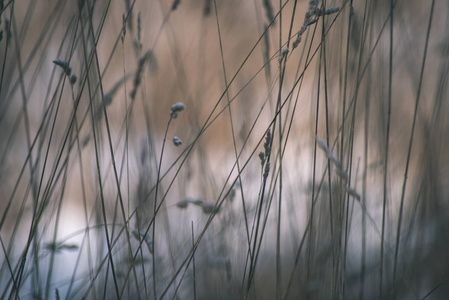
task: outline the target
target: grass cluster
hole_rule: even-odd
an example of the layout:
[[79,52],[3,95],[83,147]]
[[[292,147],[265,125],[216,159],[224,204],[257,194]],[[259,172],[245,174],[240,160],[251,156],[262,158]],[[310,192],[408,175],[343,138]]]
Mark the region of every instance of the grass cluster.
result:
[[449,292],[449,156],[446,151],[449,145],[449,5],[447,1],[389,0],[256,0],[252,1],[108,0],[0,0],[0,42],[0,299],[447,299]]

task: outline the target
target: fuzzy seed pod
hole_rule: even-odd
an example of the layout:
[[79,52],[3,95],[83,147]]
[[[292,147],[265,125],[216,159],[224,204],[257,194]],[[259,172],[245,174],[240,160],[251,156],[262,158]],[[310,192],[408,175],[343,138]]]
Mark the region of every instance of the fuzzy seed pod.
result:
[[179,112],[184,110],[185,109],[185,105],[181,102],[179,102],[173,105],[172,105],[170,114],[172,118],[176,118],[178,113]]
[[180,146],[182,144],[182,140],[176,136],[173,137],[173,142],[175,146]]
[[68,62],[58,59],[54,60],[53,59],[53,63],[60,67],[64,70],[64,73],[68,76],[70,76],[72,71],[72,70]]

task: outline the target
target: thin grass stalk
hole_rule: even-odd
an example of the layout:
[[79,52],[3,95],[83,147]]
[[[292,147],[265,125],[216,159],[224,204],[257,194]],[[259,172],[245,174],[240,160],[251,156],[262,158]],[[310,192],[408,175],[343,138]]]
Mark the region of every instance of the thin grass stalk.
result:
[[[279,87],[277,106],[275,115],[271,122],[270,127],[272,126],[272,136],[275,131],[275,125],[278,117],[279,118],[280,148],[275,156],[280,158],[279,162],[282,164],[282,159],[284,150],[282,150],[282,143],[283,131],[285,131],[282,126],[281,112],[283,107],[291,97],[292,93],[296,86],[299,81],[296,82],[293,88],[286,98],[282,105],[281,102],[281,94],[283,79],[283,74],[285,70],[285,63],[287,58],[288,48],[288,41],[285,49],[279,51],[280,55],[279,57],[280,75],[280,89]],[[260,252],[261,245],[267,222],[269,213],[274,195],[274,185],[282,175],[282,168],[277,166],[278,160],[276,159],[273,169],[279,171],[275,172],[277,176],[272,176],[272,177],[268,194],[271,195],[268,202],[265,207],[264,218],[262,224],[262,228],[259,242],[255,256],[255,261],[257,261],[258,256]],[[279,233],[280,227],[280,215],[278,215],[278,224],[277,229]],[[280,180],[280,191],[279,201],[281,201],[282,184]],[[280,258],[277,254],[277,270],[278,270]],[[277,234],[277,245],[279,245],[280,234]],[[277,289],[276,294],[278,298],[282,295]],[[280,213],[282,207],[278,207],[278,214]],[[277,253],[279,253],[279,248],[276,249]],[[282,44],[280,41],[281,45],[281,50],[282,48]],[[272,143],[272,137],[271,139],[271,145]],[[270,149],[272,147],[270,144]],[[263,175],[265,176],[265,172]]]
[[422,61],[420,74],[419,81],[415,103],[414,112],[411,131],[409,144],[407,152],[407,156],[401,195],[399,214],[396,237],[396,244],[394,258],[393,274],[393,278],[391,296],[394,299],[396,296],[396,281],[397,273],[398,255],[400,243],[401,227],[403,213],[403,209],[405,197],[406,187],[408,175],[410,160],[415,128],[416,124],[416,120],[420,99],[422,87],[424,76],[424,72],[426,64],[429,41],[432,24],[435,2],[436,1],[432,0],[429,16],[429,19],[426,34],[423,57]]
[[[314,209],[313,200],[315,196],[315,189],[316,167],[316,156],[317,144],[315,139],[314,144],[313,158],[312,183],[312,188],[310,220],[310,226],[308,242],[307,246],[306,261],[306,280],[304,292],[305,293],[304,298],[309,300],[309,290],[308,292],[311,271],[310,269],[311,259],[311,255],[313,239],[313,227]],[[321,71],[321,59],[319,59],[318,68],[317,94],[316,99],[315,125],[315,135],[319,134],[318,133],[319,119],[320,95]],[[318,190],[316,198],[320,195]],[[323,172],[323,175],[327,172]],[[317,26],[315,26],[316,31]],[[327,164],[327,169],[329,166]]]
[[19,35],[19,40],[22,45],[24,43],[24,39],[29,28],[30,20],[31,19],[36,6],[37,1],[35,0],[32,1],[31,0],[26,10],[26,15],[25,13],[24,21],[21,28]]
[[[105,106],[103,106],[103,110],[104,114],[108,140],[109,147],[113,169],[114,176],[116,184],[118,198],[120,204],[121,214],[124,222],[126,222],[125,208],[123,203],[122,194],[120,186],[120,179],[119,179],[116,165],[114,151],[112,143],[112,139],[109,124],[108,117]],[[125,231],[126,235],[126,239],[128,247],[128,254],[129,258],[132,258],[132,251],[131,246],[129,229],[127,227]],[[94,46],[93,51],[95,58],[95,65],[97,73],[101,74],[99,65],[97,49],[95,43]],[[133,272],[137,293],[138,300],[140,298],[140,291],[135,268],[133,263]],[[90,32],[94,33],[93,32],[92,11],[88,10],[89,16],[89,24]],[[102,99],[104,99],[104,94],[102,82],[100,77],[99,85]],[[104,11],[104,16],[107,16],[111,1],[109,1]],[[100,32],[103,27],[105,18],[102,18],[103,22],[100,25]],[[91,37],[95,40],[94,36]],[[111,267],[112,265],[112,259],[111,261]],[[86,2],[89,3],[89,1]]]
[[425,300],[426,299],[430,296],[439,288],[444,284],[448,282],[449,280],[449,276],[446,277],[436,285],[422,298],[421,299],[421,300]]
[[[14,186],[13,191],[10,197],[6,208],[3,214],[0,224],[0,229],[2,228],[7,216],[19,184],[24,173],[26,165],[30,163],[31,156],[33,152],[37,141],[37,139],[40,135],[41,132],[46,132],[43,124],[48,124],[44,122],[40,124],[35,137],[30,147],[30,149],[24,163],[23,167],[22,167],[17,180]],[[10,136],[8,140],[8,145],[10,145],[14,136],[17,131],[17,127],[21,119],[22,113],[20,113],[17,118],[14,126]],[[51,114],[51,110],[55,106],[50,106],[44,111],[43,120],[47,119],[46,117]],[[14,244],[15,234],[13,233],[17,230],[14,229],[10,241],[8,249],[8,253],[10,253],[12,245]],[[28,186],[23,202],[19,211],[23,211],[22,207],[27,198],[28,191],[31,187],[31,182]],[[16,229],[20,222],[22,214],[19,213],[16,223],[15,227]],[[43,145],[43,138],[41,138],[41,142],[39,144],[39,148],[36,153],[40,153]],[[2,158],[2,162],[4,162],[7,156],[7,152],[9,147],[7,147],[4,153]],[[36,169],[36,163],[33,167],[33,169]],[[38,154],[37,162],[39,159],[40,155]],[[0,276],[1,279],[1,273]]]
[[[23,198],[14,227],[10,240],[10,243],[8,249],[8,253],[11,253],[14,242],[19,225],[21,222],[25,208],[25,203],[31,189],[31,181],[27,186],[26,191]],[[20,181],[23,176],[31,155],[31,150],[28,153],[17,180],[15,184],[6,209],[3,215],[2,220],[0,223],[0,228],[2,228],[6,219],[13,200],[18,189]],[[38,135],[36,135],[30,148],[33,149],[37,141]],[[38,133],[42,130],[42,126],[39,126]],[[20,268],[18,263],[16,266],[16,271]],[[16,286],[19,287],[18,283]]]
[[[352,117],[350,126],[349,143],[349,156],[348,160],[349,166],[348,168],[349,172],[349,186],[351,186],[351,181],[353,169],[353,163],[354,141],[355,137],[354,132],[358,98],[358,94],[361,83],[361,76],[363,76],[366,69],[368,69],[369,63],[367,62],[365,69],[364,68],[361,74],[361,65],[364,52],[363,49],[364,49],[367,36],[367,24],[368,4],[367,0],[366,0],[364,4],[364,15],[362,21],[362,35],[361,42],[358,59],[357,76],[356,75],[357,82],[355,88],[354,96],[353,100]],[[363,297],[364,291],[364,272],[363,263],[365,260],[365,252],[364,248],[365,242],[365,225],[366,227],[365,218],[365,209],[363,209],[362,214],[362,263],[361,276],[362,276],[360,284],[359,297]],[[363,203],[362,202],[362,207],[365,207]],[[348,201],[349,199],[349,193],[348,195]]]
[[383,193],[382,216],[382,236],[380,248],[380,258],[379,281],[379,299],[382,299],[383,292],[383,277],[384,255],[384,246],[385,228],[386,208],[387,202],[388,180],[387,182],[388,174],[388,165],[390,137],[391,108],[392,100],[393,74],[393,58],[394,32],[393,28],[394,22],[394,9],[393,0],[390,0],[390,32],[389,65],[389,76],[388,97],[387,120],[385,149],[384,158],[385,163],[383,177]]
[[[31,243],[36,233],[37,227],[40,221],[40,219],[50,199],[48,196],[50,192],[56,171],[57,167],[59,163],[68,138],[70,129],[74,119],[74,115],[76,114],[76,110],[75,110],[70,120],[68,128],[62,145],[55,163],[54,167],[50,174],[50,179],[42,194],[42,200],[39,206],[36,206],[32,218],[31,225],[28,238],[27,246],[26,246],[19,263],[17,264],[18,270],[17,277],[19,290],[22,281],[22,277],[25,266],[26,257]],[[49,150],[55,127],[56,118],[57,118],[60,105],[62,97],[62,90],[57,103],[55,114],[55,117],[52,124],[50,136],[48,144],[44,161],[42,173],[38,186],[38,190],[37,195],[40,195],[43,183],[44,176],[49,154]],[[29,161],[30,153],[26,160],[25,164]],[[15,293],[19,293],[18,289]],[[65,76],[64,79],[65,82]],[[36,138],[37,141],[37,135]]]
[[176,286],[174,293],[172,297],[172,300],[176,297],[177,297],[177,293],[182,282],[185,276],[186,275],[190,265],[190,262],[192,262],[193,270],[193,289],[194,299],[196,299],[196,280],[195,259],[195,252],[196,252],[194,236],[193,221],[191,223],[192,243],[192,253],[188,263],[186,265],[184,271],[178,284],[175,284]]
[[[68,176],[68,169],[67,165],[64,169],[64,173],[62,181],[62,188],[59,200],[57,204],[57,210],[55,219],[53,237],[52,244],[57,246],[57,238],[59,226],[61,211],[62,206],[65,192],[66,184]],[[50,290],[50,283],[51,283],[55,257],[55,250],[51,252],[50,257],[50,261],[48,269],[47,277],[45,283],[45,288],[44,295],[45,299],[48,299]],[[67,153],[67,158],[68,160],[71,152],[69,150]]]
[[[362,193],[362,197],[361,201],[363,206],[366,207],[367,187],[368,160],[368,155],[370,154],[368,149],[369,139],[369,120],[370,115],[369,111],[370,107],[370,81],[371,77],[369,74],[366,90],[366,95],[364,117],[364,141],[363,150],[364,154],[363,156]],[[361,243],[362,251],[361,260],[360,279],[361,281],[359,295],[359,299],[364,299],[365,289],[366,262],[366,236],[367,232],[366,223],[366,210],[362,210],[362,239]]]
[[[267,223],[269,214],[275,193],[276,192],[275,187],[278,180],[281,175],[281,168],[277,166],[278,160],[276,159],[273,169],[268,190],[266,194],[270,196],[267,196],[267,202],[265,205],[264,215],[262,223],[262,227],[260,231],[260,235],[259,242],[257,246],[257,250],[255,251],[254,266],[253,270],[255,269],[255,264],[258,259]],[[272,131],[267,130],[267,133],[274,131],[274,127],[276,123],[279,113],[280,115],[281,110],[284,105],[281,104],[280,109],[276,111],[276,115],[271,122],[270,127],[273,127]],[[267,162],[264,166],[263,179],[261,179],[266,181],[266,177],[268,177],[268,171],[270,171],[270,166]],[[277,149],[277,152],[275,156],[276,158],[281,156],[281,151]],[[272,135],[271,134],[269,150],[271,149],[273,141]],[[258,218],[257,223],[256,229],[260,222]],[[253,277],[256,272],[253,271]],[[275,173],[274,170],[278,170]],[[290,97],[288,95],[287,99]],[[265,145],[268,143],[266,141]]]
[[[280,239],[281,221],[283,181],[282,174],[282,163],[292,122],[290,123],[285,140],[284,149],[282,146],[283,132],[285,132],[286,122],[283,128],[282,125],[282,116],[279,112],[279,163],[279,169],[278,173],[279,179],[278,217],[276,247],[276,298],[279,299],[282,297],[281,280],[281,268],[280,245]],[[290,23],[287,44],[282,51],[283,44],[282,41],[282,0],[280,0],[279,3],[279,53],[282,55],[286,54],[284,59],[279,60],[279,70],[280,76],[278,96],[278,103],[280,104],[282,97],[282,89],[288,56],[287,56],[290,46],[290,41],[292,34],[294,20],[297,4],[297,0],[295,0],[293,7],[292,15]],[[294,86],[290,93],[287,97],[287,99],[291,99],[292,93],[295,87]],[[292,121],[296,105],[296,101],[294,107],[292,114]],[[287,117],[284,121],[287,122]],[[298,65],[298,71],[299,69],[299,64]]]
[[[166,128],[163,140],[160,157],[158,167],[157,177],[156,184],[155,192],[154,201],[153,220],[154,218],[153,227],[153,240],[155,240],[155,235],[156,229],[155,231],[156,223],[156,216],[158,211],[157,208],[157,200],[158,192],[160,184],[161,168],[166,141],[168,133],[168,130],[173,118],[173,115],[171,114]],[[155,262],[156,249],[153,249],[154,253],[152,256],[152,266],[153,288],[153,293],[154,299],[157,299],[156,284],[156,265],[155,267],[156,260]],[[149,226],[146,231],[145,236],[148,232]],[[162,200],[161,203],[162,205]],[[151,227],[151,222],[150,225]]]
[[[98,143],[101,141],[97,137],[97,130],[95,125],[92,126],[93,140],[95,152],[97,172],[98,181],[100,193],[101,209],[103,220],[105,226],[104,228],[108,251],[108,259],[109,257],[108,266],[110,263],[114,285],[115,293],[117,298],[120,298],[119,288],[115,269],[114,262],[112,255],[112,248],[110,236],[107,224],[106,210],[105,206],[104,191],[102,175],[100,163],[100,155],[98,147]],[[93,98],[92,91],[90,84],[90,80],[88,80],[89,104],[91,119],[92,124],[95,124],[95,118],[96,114],[94,110]],[[83,22],[80,22],[82,30],[82,36],[84,59],[86,71],[86,77],[87,79],[89,67],[88,62],[87,47],[85,39],[84,34]],[[88,8],[90,22],[89,23],[89,28],[93,28],[91,20],[92,20],[92,16],[90,11]],[[108,270],[105,279],[106,281],[108,277]],[[107,283],[105,283],[103,287],[107,287]],[[94,48],[92,54],[94,54],[95,50]],[[95,55],[91,56],[93,60]],[[97,69],[98,67],[98,59],[97,61]],[[105,290],[103,295],[106,295]],[[102,88],[101,84],[99,88]],[[101,94],[104,95],[103,91]],[[86,6],[88,6],[88,2]],[[101,79],[99,82],[101,83]],[[81,11],[80,14],[81,17]]]
[[[366,239],[367,229],[366,225],[367,211],[366,207],[367,187],[368,158],[369,152],[369,135],[370,113],[370,99],[372,78],[371,73],[371,63],[368,71],[368,75],[367,82],[365,102],[364,133],[364,152],[362,180],[362,196],[361,203],[363,208],[362,213],[362,246],[361,269],[360,268],[361,280],[359,294],[359,299],[364,299],[365,295],[366,267]],[[367,25],[366,30],[366,36],[368,36],[368,28],[370,28],[370,37],[372,33],[374,25],[373,22],[373,17],[368,13],[366,24],[371,20],[371,26]],[[373,12],[375,3],[371,2],[369,12]],[[369,43],[368,47],[371,47],[371,42]],[[373,39],[369,38],[369,41]]]
[[[63,4],[67,3],[69,1],[58,1],[49,17],[44,25],[43,25],[36,43],[30,53],[24,64],[22,69],[24,73],[27,73],[29,68],[32,66],[32,62],[36,55],[38,55],[38,50],[43,42],[46,40],[46,36],[49,37],[53,36],[54,32],[58,26],[54,25],[59,21],[63,14],[57,12],[64,10]],[[0,111],[0,123],[8,111],[8,108],[11,102],[14,98],[12,96],[20,85],[20,80],[17,80],[12,86],[9,90],[9,94],[5,98],[7,99],[4,106],[2,102],[2,108]],[[0,90],[2,90],[4,75],[5,68],[6,64],[6,57],[7,57],[10,39],[8,37],[6,40],[6,46],[4,60],[2,68],[2,76],[0,80]],[[50,44],[48,42],[43,51],[44,52]],[[13,12],[11,9],[11,14],[9,18],[11,21]]]
[[[242,185],[240,186],[242,199],[242,204],[244,211],[244,217],[245,225],[248,241],[248,246],[250,245],[249,230],[248,226],[246,210],[246,206],[244,201],[243,190],[243,181],[241,177],[241,170],[239,160],[235,135],[234,125],[231,106],[231,102],[229,94],[229,90],[230,89],[226,88],[227,108],[228,108],[229,118],[231,129],[233,144],[235,158],[236,160],[238,176],[238,182]],[[214,0],[214,8],[216,20],[220,51],[225,86],[228,87],[228,83],[227,78],[224,57],[222,40],[220,26],[218,12],[216,2],[216,0]],[[249,247],[250,254],[251,258],[253,254]]]
[[[340,160],[344,164],[345,142],[345,126],[346,120],[345,116],[346,112],[347,88],[348,82],[349,54],[351,34],[353,34],[351,30],[352,26],[352,19],[353,15],[352,11],[353,7],[352,8],[353,0],[350,1],[349,10],[348,25],[346,45],[346,51],[344,71],[343,92],[343,101],[342,106],[341,119]],[[345,292],[345,283],[346,265],[348,237],[348,218],[349,196],[345,197],[345,193],[343,193],[343,199],[346,203],[345,223],[345,227],[343,247],[342,265],[341,280],[340,300],[342,300],[344,296]]]
[[[278,205],[276,241],[276,289],[275,293],[276,299],[280,299],[282,291],[281,290],[281,275],[280,240],[281,220],[282,198],[282,187],[283,179],[282,174],[282,140],[283,136],[282,131],[282,113],[280,110],[278,119],[279,125],[278,124],[279,146],[279,184]],[[282,89],[285,69],[287,57],[283,60],[279,61],[279,69],[280,77],[278,93],[277,106],[279,107],[281,102],[282,96]],[[282,17],[282,0],[279,0],[279,51],[282,56],[282,24],[283,26]],[[288,50],[288,45],[286,49]]]
[[[323,12],[322,19],[322,36],[320,52],[320,60],[323,59],[323,66],[322,64],[324,75],[324,87],[325,109],[326,138],[327,144],[329,147],[329,139],[330,135],[329,128],[329,103],[328,94],[327,71],[326,48],[325,29],[326,25],[325,20],[325,15]],[[337,274],[335,252],[334,220],[333,211],[333,203],[332,191],[331,186],[332,188],[331,172],[330,161],[328,158],[328,170],[329,198],[330,226],[331,238],[332,260],[331,292],[331,298],[334,299],[334,291],[335,281]],[[322,10],[325,11],[326,7],[326,0],[323,0],[322,5]],[[319,69],[319,73],[321,73],[321,69]]]
[[[14,271],[12,270],[12,266],[9,257],[8,252],[6,251],[3,239],[0,234],[0,240],[2,247],[3,252],[5,257],[5,261],[7,265],[10,277],[13,285],[12,289],[18,289],[17,284],[15,280]],[[7,287],[2,295],[2,299],[4,297],[7,291]]]
[[[86,202],[86,196],[84,184],[84,179],[82,163],[81,148],[79,138],[79,134],[80,130],[76,114],[74,114],[74,128],[70,131],[70,135],[69,139],[71,142],[76,141],[77,148],[77,152],[80,162],[80,172],[82,179],[81,183],[82,185],[83,197],[83,201]],[[64,168],[64,173],[62,182],[63,184],[61,193],[61,197],[59,201],[58,206],[54,227],[53,244],[56,244],[59,223],[63,197],[66,185],[67,176],[68,168],[69,164],[67,163]],[[46,282],[45,293],[45,298],[48,299],[50,291],[50,287],[55,253],[54,254],[54,250],[51,254],[50,263]],[[71,84],[71,93],[74,110],[76,107],[76,100],[75,93],[73,88],[73,84]],[[66,161],[69,162],[69,159],[72,148],[69,147],[67,151]],[[70,51],[73,51],[73,44]],[[75,137],[72,136],[75,134]]]
[[[202,238],[203,238],[206,231],[209,227],[216,214],[215,215],[216,210],[210,214],[210,215],[203,229],[198,237],[194,247],[190,251],[177,270],[164,290],[160,298],[163,299],[166,294],[175,280],[178,275],[181,271],[184,266],[189,264],[192,259],[194,251],[196,251]],[[235,168],[236,164],[235,163],[226,180],[225,184],[218,197],[218,204],[216,207],[219,209],[227,197],[230,192],[230,190],[226,193],[224,193],[226,184],[227,184],[231,176],[232,172]],[[243,171],[247,165],[249,161],[249,159],[242,168]],[[234,185],[237,179],[235,179],[232,185]],[[255,153],[255,149],[253,153]]]
[[[68,164],[66,164],[64,168],[63,167],[64,173],[62,180],[62,188],[59,201],[55,220],[53,238],[52,244],[57,245],[58,226],[59,228],[60,217],[66,184],[68,176]],[[74,123],[75,126],[70,133],[69,140],[75,139],[77,144],[77,149],[80,160],[81,170],[81,174],[83,174],[82,166],[81,153],[81,149],[79,139],[79,131],[78,122],[75,114]],[[50,260],[46,282],[45,291],[45,298],[48,299],[50,291],[50,286],[52,279],[52,274],[55,256],[55,251],[52,251],[51,255]],[[70,147],[67,151],[66,161],[69,161],[71,150]],[[72,97],[74,108],[76,103],[72,85]],[[85,202],[85,195],[84,184],[82,183],[83,187],[84,200]],[[75,129],[75,137],[72,136]]]
[[[10,135],[8,139],[7,145],[13,145],[12,144],[17,133],[18,127],[22,117],[22,113],[19,113]],[[33,76],[29,85],[28,84],[28,89],[27,94],[31,94],[31,92],[38,77],[38,67]],[[10,147],[8,146],[5,150],[2,157],[0,165],[5,165],[6,161]],[[41,149],[43,146],[44,140],[42,137],[39,146],[39,150],[34,150],[37,154],[36,162],[38,162],[40,158]],[[28,58],[25,64],[22,69],[24,74],[29,65],[29,60]],[[1,110],[6,113],[8,110],[8,101],[4,107],[5,111]],[[43,64],[44,58],[42,57],[39,62],[39,66]],[[49,110],[45,110],[43,119],[44,121],[46,116]],[[47,99],[51,89],[49,86],[47,94],[48,95],[44,98]],[[65,39],[64,39],[58,51],[60,53],[63,44]],[[40,126],[37,134],[38,136],[42,127]],[[20,81],[20,80],[15,83],[17,87]],[[53,71],[51,76],[54,76],[55,72]],[[45,103],[43,107],[48,107]],[[31,148],[34,148],[34,142]],[[0,115],[0,121],[2,118]],[[32,52],[31,56],[34,54]],[[9,208],[5,211],[7,212]],[[11,99],[13,98],[11,95]],[[43,130],[44,132],[47,130]],[[32,152],[33,150],[29,151]]]
[[[292,113],[291,118],[287,132],[281,157],[283,157],[286,147],[293,120],[294,113],[296,109],[297,104],[299,95],[300,88],[299,86],[298,92]],[[300,252],[306,235],[304,234],[299,247],[295,261],[295,266],[292,271],[290,279],[288,283],[287,289],[284,300],[288,295],[291,285],[293,277],[293,273],[298,262]],[[300,63],[299,62],[297,73],[295,77],[299,79],[296,83],[298,83],[300,79],[301,81],[300,87],[302,85],[302,81],[305,70],[308,66],[307,62],[304,70],[300,76],[298,76]],[[289,36],[287,43],[287,49],[289,48],[289,44],[292,31],[293,21],[293,17],[290,25]],[[310,54],[312,44],[311,42],[307,54],[306,63],[307,61]],[[291,99],[292,93],[294,91],[296,84],[295,85],[287,97],[287,99]],[[306,46],[305,42],[303,51],[301,55],[300,62],[302,61],[303,55]],[[295,11],[297,2],[296,0],[295,2],[293,11]],[[281,72],[284,73],[285,69],[285,59],[284,64],[284,70]],[[287,123],[283,126],[285,127]],[[279,170],[277,174],[281,171]],[[308,226],[306,230],[307,233]]]
[[[284,155],[287,147],[287,143],[289,140],[290,134],[294,120],[294,118],[299,98],[299,93],[300,93],[304,77],[303,76],[299,85],[298,90],[291,114],[290,120],[288,122],[288,118],[285,118],[285,122],[283,128],[283,132],[287,132],[285,135],[285,139],[283,149],[281,155],[281,162]],[[293,23],[296,9],[297,1],[295,0],[292,15],[292,19],[290,25],[289,34],[287,42],[287,50],[290,46],[290,41],[293,27]],[[295,78],[298,78],[300,73],[300,68],[303,57],[306,47],[307,42],[304,42],[304,47],[299,60],[298,67],[296,71]],[[289,290],[291,286],[291,280],[293,277],[293,273],[288,283],[287,290],[284,297],[287,297]],[[293,92],[296,87],[293,87],[290,94],[287,98],[291,101],[293,96]],[[311,42],[307,54],[306,62],[308,59],[309,54],[310,56],[310,51],[312,43]],[[279,300],[282,295],[282,290],[278,295]],[[291,102],[289,105],[287,112],[287,116],[290,109]],[[292,232],[295,230],[292,223],[291,228]],[[308,40],[308,36],[309,32],[307,32],[306,41]],[[305,234],[301,242],[303,243],[305,236]],[[285,67],[286,60],[284,62],[284,73]],[[277,176],[279,175],[280,169],[278,170]],[[295,211],[291,210],[292,214]],[[297,263],[295,260],[295,267]]]
[[[6,47],[3,59],[1,75],[0,82],[0,91],[2,91],[4,79],[5,79],[5,71],[6,63],[8,52],[9,47],[10,43],[10,38],[7,37],[6,42]],[[10,13],[9,18],[11,21],[13,14],[14,9],[10,9]],[[3,114],[0,114],[0,122],[3,118]],[[12,7],[14,3],[15,2],[12,2]],[[2,110],[3,112],[3,109]]]
[[[309,236],[309,240],[313,224],[313,219],[312,214],[314,211],[314,207],[316,204],[320,195],[320,192],[325,179],[325,177],[327,170],[327,166],[323,173],[321,177],[320,182],[318,185],[316,195],[314,199],[311,199],[311,209],[307,219],[308,221],[306,225],[305,229],[296,253],[294,265],[288,284],[286,293],[283,299],[285,300],[288,299],[290,289],[293,282],[294,272],[299,263],[300,255],[305,242],[306,237]],[[308,299],[307,289],[306,289],[304,299]],[[306,267],[308,259],[309,261],[310,254],[305,254],[308,255],[306,262]],[[306,283],[306,288],[308,287],[307,282]],[[306,272],[306,276],[308,276],[307,274]]]
[[[31,149],[31,135],[30,122],[28,110],[28,98],[26,94],[23,69],[22,67],[21,50],[15,16],[13,13],[15,7],[14,2],[11,8],[12,14],[12,30],[15,43],[16,53],[20,84],[20,89],[23,102],[22,107],[24,120],[27,148]],[[37,223],[36,226],[36,239],[32,239],[33,244],[32,251],[32,255],[34,263],[34,275],[31,280],[36,281],[33,286],[38,290],[33,292],[40,296],[41,296],[41,286],[39,273],[40,267],[38,256],[39,249],[37,231]],[[30,176],[32,183],[31,188],[33,201],[34,215],[37,211],[39,194],[36,188],[36,175],[34,165],[33,156],[30,149],[30,153],[29,165],[30,171]],[[21,274],[18,280],[20,289],[21,276]],[[23,272],[21,269],[20,274]]]
[[[193,292],[194,300],[198,299],[197,298],[196,285],[196,271],[195,256],[195,252],[192,253],[193,266],[192,264],[193,270]],[[194,243],[195,239],[194,238],[194,234],[193,221],[191,222],[192,240],[192,247],[194,247]]]
[[[258,211],[254,221],[253,227],[255,231],[254,233],[253,240],[252,251],[253,255],[250,261],[250,266],[248,276],[248,280],[246,290],[247,294],[247,298],[249,297],[254,275],[256,266],[258,253],[256,253],[259,229],[261,220],[263,203],[265,196],[266,187],[267,183],[267,177],[263,174],[264,172],[262,168],[261,173],[261,177],[262,181],[258,199]],[[266,166],[269,165],[271,155],[268,155],[265,165],[265,168],[267,168]],[[261,235],[260,240],[261,242],[262,237]]]

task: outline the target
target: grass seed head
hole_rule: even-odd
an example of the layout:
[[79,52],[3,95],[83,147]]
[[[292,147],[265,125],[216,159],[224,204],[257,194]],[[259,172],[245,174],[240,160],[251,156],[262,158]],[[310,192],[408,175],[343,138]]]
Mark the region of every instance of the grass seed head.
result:
[[269,34],[268,25],[265,25],[265,29],[266,29],[264,36],[264,62],[266,66],[267,69],[266,70],[270,78],[271,76],[271,72],[270,63],[270,41]]
[[207,214],[214,212],[214,211],[216,212],[220,211],[217,209],[219,208],[214,205],[216,204],[210,203],[204,203],[200,206],[202,207],[202,211]]
[[193,204],[196,205],[201,206],[203,204],[203,200],[201,198],[197,198],[195,199],[189,199],[188,201]]
[[264,152],[260,152],[259,155],[258,155],[261,161],[261,165],[263,166],[265,162],[265,156]]
[[139,11],[137,21],[137,37],[140,44],[141,42],[141,14]]
[[124,0],[125,4],[125,8],[127,13],[128,13],[128,22],[127,22],[129,30],[132,32],[133,32],[133,11],[131,9],[131,1],[129,0]]
[[154,248],[153,242],[149,236],[142,233],[141,232],[139,236],[139,232],[137,230],[133,230],[132,233],[136,239],[140,242],[143,240],[146,244],[150,253],[153,254]]
[[339,176],[342,180],[346,182],[348,180],[348,176],[347,172],[343,170],[340,168],[336,168],[336,172],[337,176]]
[[181,102],[178,102],[171,106],[171,110],[170,115],[172,118],[177,118],[177,114],[185,109],[185,105]]
[[187,208],[187,207],[190,202],[188,199],[186,199],[181,201],[177,203],[176,202],[176,206],[181,209],[183,209]]
[[126,34],[126,17],[124,13],[122,16],[122,21],[123,25],[122,28],[121,41],[123,45],[124,41]]
[[185,209],[190,204],[196,205],[202,207],[203,205],[203,200],[200,198],[195,198],[193,199],[191,198],[187,198],[177,203],[176,204],[177,207],[181,209]]
[[265,153],[265,160],[270,155],[271,151],[271,142],[272,140],[270,128],[268,128],[266,132],[264,147]]
[[172,4],[171,10],[173,11],[177,9],[178,5],[180,4],[180,0],[174,0]]
[[302,36],[298,34],[296,39],[293,43],[293,49],[295,49],[300,43],[302,39]]
[[353,197],[358,201],[360,201],[361,197],[359,193],[354,189],[353,189],[348,186],[345,187],[345,188],[348,194]]
[[205,16],[206,17],[210,15],[212,3],[212,0],[205,0],[203,11],[203,16]]
[[43,247],[47,250],[51,252],[58,253],[62,252],[64,250],[71,251],[75,251],[79,249],[79,246],[75,244],[68,244],[52,243],[48,243]]
[[74,85],[76,83],[77,79],[77,78],[76,74],[73,74],[71,75],[69,80],[71,85]]
[[281,54],[279,57],[279,62],[281,62],[287,55],[289,51],[288,46],[286,46],[282,49]]
[[318,18],[312,18],[314,19],[309,19],[306,24],[306,26],[309,26],[314,24],[318,22]]
[[309,5],[309,11],[314,11],[318,9],[319,0],[310,0]]
[[140,85],[145,64],[152,53],[151,50],[149,50],[139,59],[138,66],[137,70],[135,74],[134,79],[133,89],[130,94],[131,98],[131,99],[135,99],[135,98],[137,91],[137,90]]
[[90,134],[87,134],[82,140],[82,148],[85,148],[88,144],[90,140]]
[[341,9],[338,7],[330,7],[332,8],[321,9],[317,10],[316,14],[317,16],[328,15],[336,13]]
[[342,165],[340,161],[333,153],[331,149],[330,149],[325,141],[317,136],[315,136],[318,146],[324,151],[327,157],[331,162],[335,164],[338,169],[342,170]]
[[179,146],[182,145],[182,141],[179,137],[175,136],[173,138],[173,142],[175,146]]
[[269,22],[273,22],[274,24],[274,14],[272,5],[270,1],[271,0],[263,0],[263,5],[265,10],[266,16]]
[[228,198],[230,201],[233,201],[236,195],[236,188],[234,187],[229,191]]
[[270,169],[270,162],[268,161],[265,166],[264,171],[264,172],[263,176],[266,181],[267,176],[268,177]]
[[54,60],[53,59],[53,63],[60,67],[64,70],[64,73],[68,76],[70,76],[72,71],[72,70],[68,62],[58,59]]

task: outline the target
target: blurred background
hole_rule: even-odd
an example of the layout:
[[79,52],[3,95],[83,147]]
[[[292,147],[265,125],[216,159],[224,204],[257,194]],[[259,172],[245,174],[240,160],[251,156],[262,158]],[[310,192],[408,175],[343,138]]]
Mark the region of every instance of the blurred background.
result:
[[0,89],[0,283],[1,299],[445,299],[449,293],[449,160],[448,149],[449,9],[448,1],[258,0],[248,1],[190,0],[121,1],[1,0],[0,47],[1,70]]

